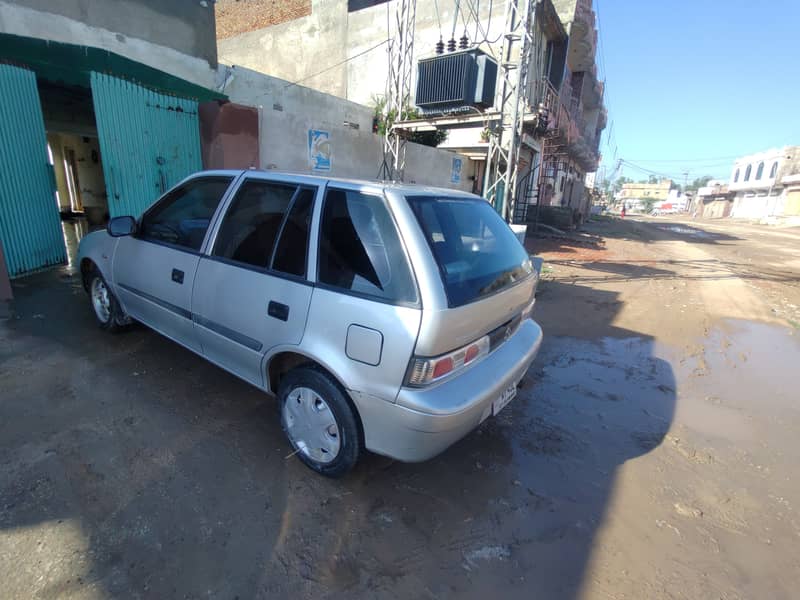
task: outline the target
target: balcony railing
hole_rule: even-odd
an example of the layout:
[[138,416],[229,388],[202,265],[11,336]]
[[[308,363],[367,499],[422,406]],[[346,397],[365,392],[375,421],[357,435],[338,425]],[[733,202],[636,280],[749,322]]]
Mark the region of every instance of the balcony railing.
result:
[[577,158],[589,168],[594,167],[597,159],[597,142],[599,138],[594,134],[589,138],[585,135],[586,127],[585,121],[580,113],[580,104],[573,102],[571,88],[565,81],[560,93],[552,85],[548,79],[542,78],[534,83],[535,88],[532,96],[536,108],[541,105],[548,112],[548,124],[547,133],[552,136],[560,136],[567,145],[573,148]]

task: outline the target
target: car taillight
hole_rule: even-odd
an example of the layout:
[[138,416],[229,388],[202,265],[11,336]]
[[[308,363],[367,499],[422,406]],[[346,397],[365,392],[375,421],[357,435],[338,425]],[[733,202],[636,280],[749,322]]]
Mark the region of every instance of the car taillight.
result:
[[531,300],[529,304],[523,309],[521,316],[522,320],[530,318],[536,301],[535,296],[540,280],[540,276],[543,263],[541,258],[532,257],[533,271],[533,277],[534,277],[532,289]]
[[489,336],[484,336],[479,339],[447,354],[436,357],[413,357],[408,372],[406,385],[418,387],[428,385],[464,368],[489,352],[490,346]]

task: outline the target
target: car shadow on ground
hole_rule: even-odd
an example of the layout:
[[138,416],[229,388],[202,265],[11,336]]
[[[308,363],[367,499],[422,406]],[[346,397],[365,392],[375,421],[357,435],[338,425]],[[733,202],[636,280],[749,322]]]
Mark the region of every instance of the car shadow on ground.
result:
[[685,222],[656,219],[641,220],[634,218],[623,219],[606,216],[596,216],[582,226],[580,230],[556,234],[544,228],[537,229],[529,224],[526,245],[530,251],[535,253],[550,252],[570,253],[596,250],[601,251],[605,249],[607,239],[632,240],[647,244],[656,241],[684,241],[701,244],[710,245],[739,241],[741,238],[731,234],[707,231]]
[[[423,464],[403,464],[370,454],[345,478],[334,482],[312,474],[291,453],[278,424],[274,400],[164,338],[141,327],[114,337],[97,330],[78,278],[46,274],[17,282],[17,318],[0,325],[0,554],[3,595],[55,597],[96,593],[109,597],[240,597],[301,598],[334,597],[409,598],[435,597],[576,598],[584,585],[599,526],[603,525],[619,467],[660,444],[672,421],[676,393],[673,373],[651,338],[610,325],[619,306],[615,293],[585,289],[604,308],[591,318],[605,321],[602,337],[548,336],[516,399],[500,414],[440,456]],[[542,302],[567,304],[576,287],[548,281]]]

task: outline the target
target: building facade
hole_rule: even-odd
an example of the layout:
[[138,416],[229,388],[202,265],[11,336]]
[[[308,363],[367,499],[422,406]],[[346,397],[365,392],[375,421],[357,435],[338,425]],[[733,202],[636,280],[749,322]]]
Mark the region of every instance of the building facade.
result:
[[793,176],[800,174],[800,146],[786,146],[781,148],[772,149],[742,157],[735,161],[728,184],[728,189],[733,195],[732,217],[755,220],[783,216],[800,216],[795,203]]
[[630,203],[635,200],[647,200],[664,201],[668,199],[670,191],[672,187],[672,181],[668,179],[663,179],[654,183],[636,182],[627,183],[623,184],[619,197],[620,200]]
[[705,218],[719,218],[730,217],[733,205],[733,194],[729,189],[728,181],[718,180],[709,180],[705,186],[698,188],[691,210],[694,216]]
[[[290,0],[281,4],[280,12],[265,0],[244,3],[233,0],[218,1],[219,59],[278,76],[363,105],[373,106],[385,95],[388,72],[387,39],[391,36],[395,2],[383,0]],[[535,45],[529,69],[528,111],[535,113],[542,107],[548,114],[547,128],[529,128],[521,143],[517,205],[522,209],[516,219],[529,219],[526,208],[537,204],[563,207],[584,215],[588,213],[588,196],[584,190],[584,176],[597,168],[600,137],[608,117],[603,102],[603,84],[598,80],[596,60],[597,42],[596,23],[590,0],[545,0],[536,4]],[[503,36],[505,3],[449,3],[421,0],[416,3],[414,59],[435,56],[437,43],[465,48],[478,47],[499,62]],[[439,146],[459,152],[470,158],[475,192],[482,193],[483,167],[487,150],[486,123],[477,122],[470,127],[449,128],[447,140]],[[248,16],[256,5],[264,5],[264,18],[256,21]]]
[[141,213],[158,195],[201,166],[198,103],[223,97],[213,89],[217,65],[213,3],[165,3],[154,0],[115,0],[86,3],[19,0],[13,3],[0,1],[0,88],[4,106],[0,140],[0,237],[8,273],[12,277],[66,261],[66,248],[60,213],[88,215],[92,225],[101,223],[110,216]]
[[[217,62],[214,1],[164,2],[153,0],[86,0],[54,3],[43,0],[0,1],[0,93],[4,99],[0,133],[0,254],[11,278],[68,261],[69,240],[117,215],[138,215],[160,195],[188,175],[203,168],[266,168],[370,179],[377,178],[382,158],[382,137],[373,133],[371,108],[262,73]],[[469,190],[473,181],[465,155],[409,143],[408,158],[416,182]]]

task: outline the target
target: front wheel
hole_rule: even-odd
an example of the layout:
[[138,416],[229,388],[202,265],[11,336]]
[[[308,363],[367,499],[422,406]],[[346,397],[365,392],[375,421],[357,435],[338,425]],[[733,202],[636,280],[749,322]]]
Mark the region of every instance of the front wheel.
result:
[[280,383],[278,394],[282,427],[295,452],[306,465],[321,474],[330,477],[339,477],[351,470],[358,460],[361,450],[361,442],[356,415],[344,393],[333,379],[323,371],[310,367],[298,367],[287,374]]
[[94,269],[89,278],[89,291],[92,307],[96,318],[101,328],[110,332],[116,332],[123,328],[129,321],[122,311],[115,297],[102,276],[98,270]]

